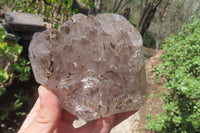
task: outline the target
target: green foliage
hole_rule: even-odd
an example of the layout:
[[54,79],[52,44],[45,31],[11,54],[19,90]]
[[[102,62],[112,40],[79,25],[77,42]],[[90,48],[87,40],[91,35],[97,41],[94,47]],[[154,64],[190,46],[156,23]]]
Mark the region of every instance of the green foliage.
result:
[[4,82],[8,80],[9,79],[9,75],[5,70],[0,68],[0,82]]
[[147,115],[148,124],[145,128],[153,130],[157,132],[167,133],[172,132],[177,133],[182,132],[180,133],[185,133],[190,132],[188,133],[200,132],[200,121],[199,123],[200,117],[200,36],[200,20],[196,21],[193,21],[187,25],[184,25],[182,29],[178,35],[172,35],[161,45],[165,52],[161,57],[163,61],[160,67],[155,67],[155,71],[157,72],[157,76],[165,76],[168,82],[164,84],[169,90],[169,94],[165,95],[164,99],[164,106],[163,104],[164,113],[159,114],[154,116],[152,115]]
[[[0,96],[7,95],[5,94],[9,93],[8,86],[10,86],[12,83],[14,79],[18,79],[20,81],[25,81],[29,79],[30,73],[30,62],[28,62],[23,58],[20,57],[20,53],[21,54],[23,50],[22,46],[20,46],[17,44],[8,45],[4,40],[6,37],[7,36],[2,28],[0,28],[0,59],[1,63],[0,68]],[[13,95],[13,98],[11,98],[15,101],[9,101],[10,105],[1,105],[2,107],[5,106],[10,109],[3,111],[0,110],[0,119],[3,120],[8,117],[10,111],[13,111],[20,108],[23,104],[23,100],[24,102],[26,98],[24,91],[21,89],[18,90],[20,91]]]
[[[22,46],[17,45],[19,44],[14,44],[10,46],[5,42],[3,42],[6,36],[7,35],[3,33],[5,32],[0,28],[0,59],[1,59],[8,62],[6,63],[8,64],[4,64],[4,68],[0,68],[0,84],[7,82],[10,79],[8,78],[12,78],[14,74],[18,76],[20,81],[25,81],[29,79],[30,71],[30,65],[29,67],[30,62],[28,62],[23,58],[19,57],[21,53],[23,50]],[[11,67],[13,68],[10,68]],[[14,70],[11,70],[12,69]]]
[[28,97],[26,95],[24,90],[22,89],[21,88],[17,94],[14,94],[14,96],[16,100],[12,102],[11,103],[11,108],[14,108],[15,110],[19,108],[24,104],[22,103],[28,99]]
[[88,5],[90,9],[94,7],[94,3],[93,0],[81,0],[82,3],[86,4],[87,7]]
[[[43,0],[32,2],[34,0],[14,0],[16,1],[10,0],[6,0],[8,1],[3,0],[3,2],[1,4],[5,4],[10,7],[14,10],[17,11],[30,13],[35,14],[41,14],[39,15],[43,16],[44,20],[48,22],[51,22],[55,28],[58,28],[60,24],[61,24],[68,19],[70,19],[72,16],[73,15],[78,12],[78,9],[72,9],[73,1],[75,0],[49,0],[43,1]],[[92,1],[90,0],[88,4],[90,5],[93,3],[91,3]]]
[[0,115],[0,120],[5,120],[7,118],[8,114],[8,112],[2,112]]
[[68,20],[69,19],[75,14],[78,12],[78,9],[72,9],[73,1],[74,0],[62,0],[61,7],[61,14],[65,14],[68,13],[67,16]]
[[19,80],[21,81],[25,81],[29,79],[30,71],[30,65],[29,67],[30,62],[28,62],[23,58],[19,58],[18,62],[13,65],[14,70],[18,73],[20,73]]
[[146,45],[153,47],[155,47],[156,42],[155,38],[152,33],[148,32],[147,31],[144,35],[143,40]]

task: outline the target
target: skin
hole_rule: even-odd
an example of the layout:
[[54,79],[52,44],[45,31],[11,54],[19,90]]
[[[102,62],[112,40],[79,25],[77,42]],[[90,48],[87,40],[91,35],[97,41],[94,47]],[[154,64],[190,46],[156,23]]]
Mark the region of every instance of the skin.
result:
[[52,91],[48,88],[44,86],[40,86],[38,90],[39,94],[39,97],[36,102],[32,109],[26,118],[20,129],[17,133],[109,133],[112,128],[136,112],[138,111],[136,110],[132,111],[113,115],[88,122],[87,124],[79,128],[75,128],[71,125],[76,118],[76,117],[70,113],[62,109],[59,100],[53,91]]

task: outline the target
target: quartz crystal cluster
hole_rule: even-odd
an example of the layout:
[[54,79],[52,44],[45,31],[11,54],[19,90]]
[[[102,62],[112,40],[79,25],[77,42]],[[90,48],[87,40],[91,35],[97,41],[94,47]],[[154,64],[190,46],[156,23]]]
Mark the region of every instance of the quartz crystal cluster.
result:
[[146,100],[146,88],[145,67],[142,50],[142,39],[139,33],[124,17],[119,15],[106,13],[107,14],[100,14],[96,16],[86,16],[82,14],[73,15],[72,19],[63,24],[63,25],[59,31],[51,29],[44,32],[35,33],[32,39],[29,49],[29,55],[35,78],[38,83],[45,85],[52,89],[56,94],[59,97],[62,107],[76,116],[85,120],[92,120],[111,115],[112,114],[139,109]]

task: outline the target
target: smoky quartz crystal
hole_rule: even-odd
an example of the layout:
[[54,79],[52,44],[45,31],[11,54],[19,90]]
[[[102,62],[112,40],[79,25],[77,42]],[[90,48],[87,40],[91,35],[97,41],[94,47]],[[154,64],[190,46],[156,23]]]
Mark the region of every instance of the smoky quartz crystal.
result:
[[35,33],[30,44],[29,51],[29,56],[36,81],[39,83],[47,86],[53,90],[59,98],[62,106],[66,110],[78,117],[85,120],[92,120],[111,115],[112,114],[139,109],[145,101],[147,96],[145,70],[145,66],[142,49],[142,39],[139,33],[124,17],[116,14],[104,13],[106,14],[100,14],[96,16],[86,16],[82,14],[77,14],[72,17],[72,19],[63,24],[59,31],[51,29],[39,33]]

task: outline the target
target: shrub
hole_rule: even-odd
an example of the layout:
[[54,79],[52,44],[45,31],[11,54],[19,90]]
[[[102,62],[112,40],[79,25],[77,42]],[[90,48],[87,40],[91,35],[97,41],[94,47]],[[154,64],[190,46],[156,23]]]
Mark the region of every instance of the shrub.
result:
[[190,132],[188,133],[200,132],[200,20],[195,21],[193,20],[187,25],[185,24],[181,30],[178,35],[172,35],[166,39],[162,46],[165,52],[161,57],[164,63],[161,63],[161,67],[155,67],[155,71],[157,72],[157,76],[166,76],[167,81],[164,85],[169,91],[169,93],[165,95],[163,99],[164,103],[163,108],[165,112],[158,114],[154,116],[150,114],[147,115],[148,125],[147,123],[146,129],[153,130],[157,132],[167,133],[171,132],[178,133],[180,132],[185,133]]
[[[25,12],[35,14],[39,14],[43,17],[45,21],[50,22],[52,23],[53,27],[58,28],[59,26],[60,25],[67,20],[76,13],[78,12],[78,9],[73,9],[73,4],[74,0],[42,0],[38,1],[28,0],[0,0],[3,2],[0,2],[0,6],[2,5],[6,5],[12,9],[13,10],[20,12]],[[92,1],[88,2],[89,6],[90,6]]]
[[[29,79],[30,72],[30,68],[29,64],[31,64],[25,60],[26,59],[20,57],[21,51],[22,53],[23,48],[17,44],[13,44],[9,46],[4,40],[6,38],[7,34],[5,34],[3,29],[1,27],[0,30],[0,97],[4,95],[9,92],[7,88],[9,86],[12,84],[14,79],[16,79],[20,81],[25,81]],[[20,91],[13,95],[13,97],[14,101],[0,101],[2,102],[9,103],[9,107],[6,105],[1,104],[0,109],[0,120],[4,120],[8,115],[10,110],[15,110],[21,107],[23,103],[24,98],[25,98],[23,90],[18,90]],[[7,108],[9,109],[4,109]]]

